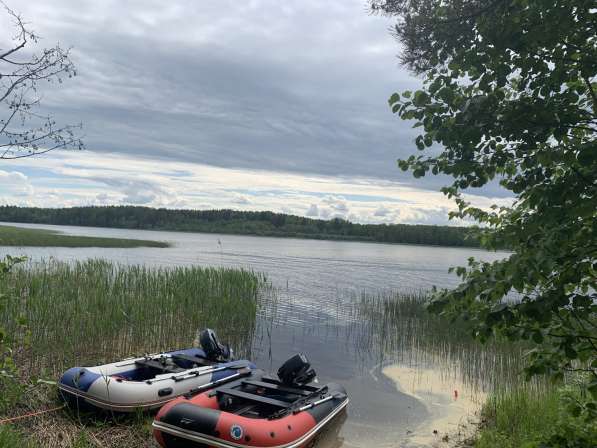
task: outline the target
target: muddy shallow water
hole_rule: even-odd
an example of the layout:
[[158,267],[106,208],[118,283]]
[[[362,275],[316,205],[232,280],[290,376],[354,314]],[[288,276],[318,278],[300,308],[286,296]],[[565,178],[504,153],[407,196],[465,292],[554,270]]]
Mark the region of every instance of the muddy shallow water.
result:
[[322,448],[343,447],[396,447],[449,446],[442,440],[448,433],[448,442],[466,429],[462,426],[475,418],[475,413],[480,409],[485,395],[482,389],[465,383],[456,372],[447,373],[441,366],[428,363],[420,363],[421,356],[412,356],[412,362],[406,361],[409,357],[401,356],[401,363],[389,358],[380,360],[380,354],[373,346],[370,352],[355,350],[351,341],[358,337],[350,327],[327,323],[302,327],[274,326],[269,329],[270,334],[255,343],[254,354],[257,364],[273,372],[289,353],[300,352],[307,353],[318,374],[319,381],[323,383],[331,381],[342,383],[349,392],[350,400],[347,415],[337,420],[318,442],[317,446]]
[[348,389],[351,401],[347,413],[336,420],[320,438],[318,447],[393,447],[442,446],[445,432],[455,433],[484,400],[483,391],[463,383],[457,372],[422,356],[418,348],[406,345],[409,353],[388,353],[384,348],[362,344],[368,330],[364,322],[356,322],[351,310],[351,301],[362,291],[374,294],[389,290],[412,291],[427,290],[434,285],[442,287],[456,284],[457,278],[447,272],[450,266],[465,265],[468,257],[473,256],[489,261],[503,257],[505,253],[491,253],[470,249],[258,237],[59,226],[34,225],[80,235],[148,239],[172,242],[171,248],[108,249],[104,248],[30,248],[0,247],[0,254],[27,255],[34,259],[53,257],[60,260],[102,258],[122,263],[161,266],[184,265],[214,265],[246,268],[265,273],[276,289],[276,307],[262,311],[252,348],[254,362],[273,373],[281,363],[296,352],[305,352],[318,373],[320,382],[340,382]]

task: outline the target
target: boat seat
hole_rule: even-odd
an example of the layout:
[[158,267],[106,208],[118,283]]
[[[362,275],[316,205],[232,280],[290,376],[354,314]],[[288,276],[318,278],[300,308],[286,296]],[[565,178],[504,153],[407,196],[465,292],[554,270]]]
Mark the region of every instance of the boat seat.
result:
[[221,388],[216,391],[217,395],[226,395],[243,399],[254,402],[261,403],[280,408],[288,408],[293,404],[284,401],[270,398],[230,388]]
[[[270,377],[263,377],[261,381],[269,384],[284,385],[279,379],[275,379]],[[304,389],[305,391],[314,392],[320,390],[320,388],[312,385],[306,384],[300,386],[300,389]],[[289,387],[291,386],[286,386]]]
[[313,393],[312,391],[290,387],[285,386],[269,382],[257,381],[250,380],[242,381],[242,384],[254,386],[266,389],[273,390],[285,393],[289,393],[297,395],[307,396]]
[[182,371],[180,367],[162,364],[162,363],[152,359],[144,359],[135,361],[135,364],[140,367],[144,367],[159,371],[161,373],[176,373]]
[[215,363],[207,359],[202,357],[194,356],[183,354],[173,354],[172,357],[173,361],[176,362],[176,360],[181,360],[190,362],[199,366],[207,366],[214,365]]

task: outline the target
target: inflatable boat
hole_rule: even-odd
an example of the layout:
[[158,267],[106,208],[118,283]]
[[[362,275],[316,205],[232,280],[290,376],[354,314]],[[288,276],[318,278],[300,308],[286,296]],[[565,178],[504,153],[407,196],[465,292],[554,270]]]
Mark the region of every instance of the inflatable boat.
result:
[[247,360],[232,361],[229,347],[219,344],[212,330],[206,330],[201,335],[201,349],[193,348],[142,356],[108,364],[91,367],[75,367],[68,370],[61,376],[58,386],[61,397],[72,407],[89,410],[100,409],[118,412],[129,412],[159,408],[166,403],[186,393],[217,385],[236,378],[256,367]]
[[278,371],[278,379],[267,377],[262,370],[246,370],[236,379],[207,391],[196,394],[191,393],[170,402],[159,411],[153,423],[154,437],[163,448],[195,447],[200,448],[212,447],[225,448],[257,447],[296,448],[308,446],[326,425],[348,406],[349,399],[343,387],[334,383],[323,385],[308,384],[316,377],[304,355],[296,355],[285,363]]

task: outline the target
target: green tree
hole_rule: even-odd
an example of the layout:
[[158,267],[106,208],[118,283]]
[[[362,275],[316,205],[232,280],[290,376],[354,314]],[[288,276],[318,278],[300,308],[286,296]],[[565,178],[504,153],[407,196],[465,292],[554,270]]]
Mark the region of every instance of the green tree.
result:
[[[530,353],[527,374],[547,374],[561,378],[567,370],[582,370],[589,378],[589,391],[597,399],[597,241],[597,148],[595,137],[597,126],[597,9],[594,0],[372,0],[372,10],[398,19],[393,31],[403,46],[401,62],[423,78],[421,90],[393,94],[389,101],[392,111],[422,130],[414,142],[420,153],[398,163],[417,178],[429,173],[450,175],[454,182],[441,190],[458,204],[451,217],[471,218],[479,223],[482,245],[489,249],[508,247],[513,253],[504,260],[488,263],[470,259],[468,267],[455,269],[463,281],[457,289],[437,291],[430,307],[437,312],[471,321],[475,336],[483,340],[498,332],[516,340],[527,340],[536,346]],[[494,181],[513,195],[512,206],[481,209],[468,202],[464,193]],[[594,411],[595,402],[586,404]]]

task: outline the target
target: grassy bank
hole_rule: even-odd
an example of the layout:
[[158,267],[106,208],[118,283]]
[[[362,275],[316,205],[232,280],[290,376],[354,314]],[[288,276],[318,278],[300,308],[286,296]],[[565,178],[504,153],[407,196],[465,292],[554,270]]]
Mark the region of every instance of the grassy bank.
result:
[[[168,269],[151,269],[143,267],[115,265],[105,261],[93,260],[71,264],[46,262],[14,268],[0,285],[0,293],[10,297],[0,315],[0,328],[5,328],[13,346],[20,348],[13,353],[19,382],[0,381],[3,393],[0,399],[0,420],[56,407],[55,386],[36,382],[37,378],[56,379],[66,368],[76,365],[96,365],[134,355],[190,346],[198,328],[210,327],[215,329],[221,338],[233,346],[238,356],[249,356],[261,291],[268,287],[262,276],[243,270],[189,267]],[[9,432],[0,433],[0,440],[19,437],[16,431],[26,434],[26,439],[40,445],[61,447],[74,446],[140,447],[153,445],[148,417],[130,417],[116,423],[72,415],[64,409],[55,412],[17,421]]]
[[16,246],[23,247],[27,246],[44,247],[94,247],[117,248],[156,247],[161,248],[170,246],[165,242],[146,240],[111,238],[66,235],[54,230],[25,228],[1,225],[0,228],[0,246]]
[[[529,385],[522,385],[515,389],[494,393],[484,406],[482,413],[484,423],[479,432],[474,443],[474,448],[492,448],[496,447],[507,448],[538,448],[543,446],[560,447],[597,447],[597,421],[587,421],[581,416],[575,416],[566,409],[565,404],[567,400],[580,400],[580,389],[573,384],[567,386],[550,386],[537,388]],[[546,440],[551,439],[551,443],[546,444]]]

